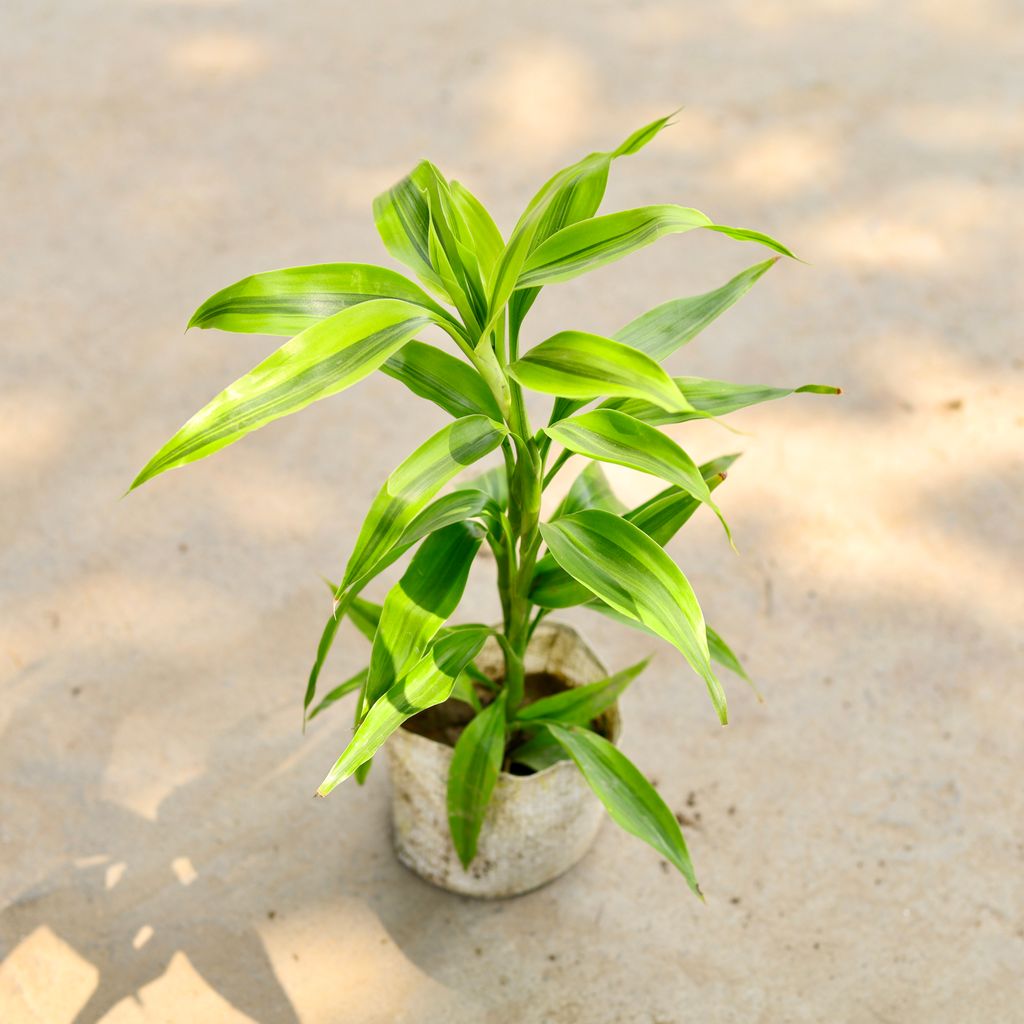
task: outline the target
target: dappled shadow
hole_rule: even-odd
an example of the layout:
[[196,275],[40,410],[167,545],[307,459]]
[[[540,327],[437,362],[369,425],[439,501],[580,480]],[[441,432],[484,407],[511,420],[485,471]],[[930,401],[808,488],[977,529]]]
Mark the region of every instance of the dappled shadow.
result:
[[[241,905],[225,875],[225,857],[232,849],[249,858],[253,852],[239,849],[239,832],[230,828],[215,836],[198,824],[210,819],[211,799],[220,784],[207,774],[176,788],[161,801],[152,819],[99,796],[98,780],[76,778],[77,799],[66,807],[64,826],[68,839],[63,862],[0,910],[0,935],[8,953],[44,925],[98,971],[98,984],[74,1017],[75,1024],[95,1024],[122,1000],[132,997],[165,973],[175,953],[183,953],[202,977],[226,1001],[255,1021],[292,1022],[298,1019],[266,953],[256,923],[263,916]],[[37,711],[28,708],[12,717],[3,742],[10,745],[32,731]],[[47,761],[60,760],[56,750],[36,747],[32,756]]]
[[[6,386],[0,401],[0,663],[5,678],[3,955],[48,927],[98,971],[98,985],[75,1012],[85,1022],[147,989],[179,952],[232,1008],[257,1020],[621,1020],[699,1015],[769,1022],[804,1011],[822,1019],[961,1020],[966,1005],[992,1021],[1013,1016],[1019,852],[1005,822],[1020,814],[1019,565],[1020,418],[1018,332],[1021,106],[1009,59],[1022,25],[1016,5],[728,0],[700,14],[670,3],[519,5],[514,19],[448,2],[417,9],[390,1],[344,14],[323,0],[273,11],[221,0],[166,0],[144,4],[11,6],[0,46],[16,94],[3,146],[11,263],[4,273]],[[147,456],[208,397],[263,358],[277,341],[182,330],[190,310],[215,289],[258,269],[343,258],[388,263],[370,220],[370,200],[424,155],[475,189],[507,230],[546,173],[683,103],[677,126],[612,172],[606,210],[675,201],[780,237],[813,265],[778,264],[743,302],[669,362],[673,372],[778,385],[838,383],[843,399],[794,399],[736,417],[748,438],[689,424],[674,435],[698,458],[745,449],[718,496],[743,554],[732,557],[711,516],[700,513],[672,546],[712,622],[744,658],[768,702],[731,685],[732,726],[719,730],[699,680],[668,650],[627,694],[624,745],[682,817],[709,904],[700,908],[647,849],[612,827],[572,874],[525,898],[493,905],[442,894],[403,870],[388,850],[383,760],[363,790],[350,784],[322,803],[309,797],[349,735],[346,706],[298,737],[303,681],[329,602],[316,573],[335,577],[384,476],[444,417],[379,375],[212,458],[116,501]],[[760,252],[697,232],[660,242],[631,261],[541,293],[524,344],[569,326],[606,334],[661,301],[719,286]],[[573,612],[615,668],[652,650],[647,639]],[[469,581],[468,618],[495,619],[489,567]],[[365,665],[366,645],[338,643],[331,679]],[[637,502],[660,485],[612,472],[625,497]],[[188,992],[153,1013],[188,1018]]]

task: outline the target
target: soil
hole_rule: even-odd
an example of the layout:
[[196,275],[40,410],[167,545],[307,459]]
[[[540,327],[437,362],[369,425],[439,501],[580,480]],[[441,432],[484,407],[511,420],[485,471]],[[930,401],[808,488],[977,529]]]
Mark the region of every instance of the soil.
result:
[[[474,716],[472,708],[461,700],[449,700],[417,714],[405,723],[404,728],[416,734],[454,747],[465,728]],[[527,674],[524,684],[524,697],[527,704],[532,703],[539,699],[562,692],[570,688],[563,677],[552,673],[543,672]],[[477,692],[482,704],[486,707],[496,696],[489,690],[478,684]],[[516,774],[532,774],[532,769],[516,764]],[[602,719],[597,719],[597,731],[604,735],[608,735]],[[509,749],[519,742],[522,734],[517,731],[510,740]]]

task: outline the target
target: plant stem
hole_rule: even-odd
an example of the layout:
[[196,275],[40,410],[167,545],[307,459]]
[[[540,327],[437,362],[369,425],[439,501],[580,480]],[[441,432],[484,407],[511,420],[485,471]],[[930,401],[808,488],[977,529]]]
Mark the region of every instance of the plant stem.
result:
[[510,556],[508,563],[499,570],[499,586],[504,614],[506,711],[511,720],[523,702],[525,682],[524,657],[530,634],[531,605],[529,592],[541,540],[538,528],[543,467],[543,460],[533,439],[521,389],[516,382],[509,380],[510,409],[507,422],[512,433],[512,446],[515,452],[514,464],[506,454],[510,512],[509,521],[512,536],[508,544]]

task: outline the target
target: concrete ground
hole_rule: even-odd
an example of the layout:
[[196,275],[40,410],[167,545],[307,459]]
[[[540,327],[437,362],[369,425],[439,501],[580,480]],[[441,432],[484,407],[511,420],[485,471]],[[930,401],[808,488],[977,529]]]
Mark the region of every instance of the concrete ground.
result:
[[[288,4],[220,0],[22,0],[2,8],[3,385],[0,389],[0,728],[0,1020],[7,1022],[452,1022],[988,1024],[1024,1020],[1024,785],[1021,538],[1024,9],[1015,1],[725,0],[716,4],[636,2]],[[783,238],[810,263],[778,265],[741,304],[668,364],[677,372],[775,384],[839,383],[842,399],[798,397],[734,417],[742,435],[688,425],[677,434],[696,456],[744,450],[720,496],[741,550],[733,556],[710,516],[699,516],[672,546],[714,623],[738,648],[767,697],[764,706],[733,684],[733,724],[720,730],[698,681],[667,648],[624,699],[625,747],[682,814],[708,903],[701,905],[646,846],[608,825],[578,869],[541,892],[503,903],[479,903],[435,891],[396,864],[387,837],[385,769],[321,802],[309,798],[348,733],[345,709],[298,732],[303,679],[328,606],[318,573],[337,574],[382,475],[442,419],[381,376],[119,501],[134,472],[186,417],[274,346],[270,339],[181,331],[197,302],[246,273],[295,263],[383,259],[368,209],[373,195],[425,155],[489,200],[504,227],[550,171],[683,103],[679,123],[642,154],[616,165],[605,209],[676,200]],[[656,302],[716,286],[762,253],[695,232],[541,296],[529,339],[569,326],[608,333]],[[622,666],[658,645],[582,614],[574,616],[610,666]],[[364,663],[366,645],[346,626],[327,677],[338,680]],[[471,580],[468,615],[495,615],[490,565]],[[654,486],[620,472],[613,479],[627,500]]]

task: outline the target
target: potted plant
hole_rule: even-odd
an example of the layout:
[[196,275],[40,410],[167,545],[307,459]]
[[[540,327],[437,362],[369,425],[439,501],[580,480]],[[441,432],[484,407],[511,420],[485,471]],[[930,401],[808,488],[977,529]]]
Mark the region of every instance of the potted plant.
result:
[[[692,587],[663,547],[702,505],[728,526],[712,495],[735,455],[700,465],[658,427],[727,413],[789,394],[791,390],[668,375],[660,363],[742,296],[789,249],[763,233],[719,225],[691,207],[657,205],[597,216],[610,165],[649,143],[669,122],[664,117],[634,132],[615,150],[593,153],[552,176],[531,200],[506,241],[475,195],[426,161],[374,201],[374,217],[385,246],[423,285],[387,268],[347,263],[299,267],[250,276],[203,302],[188,326],[293,337],[206,405],[155,454],[131,486],[213,453],[269,422],[343,390],[379,369],[453,417],[390,474],[372,504],[333,598],[304,697],[304,722],[354,693],[354,734],[317,791],[323,797],[352,774],[362,781],[377,751],[390,739],[395,840],[400,859],[429,879],[455,891],[501,897],[537,887],[573,865],[592,842],[605,807],[617,823],[650,844],[700,893],[678,822],[654,788],[617,747],[619,721],[616,700],[646,663],[609,673],[574,631],[547,619],[553,610],[580,605],[669,641],[704,682],[721,724],[727,721],[726,698],[712,664],[746,675],[726,642],[706,625]],[[566,329],[527,348],[522,342],[524,319],[542,289],[622,258],[665,235],[699,228],[764,246],[776,253],[710,293],[666,302],[606,337]],[[346,615],[371,641],[368,666],[315,702],[320,673],[339,625]],[[502,623],[453,623],[472,564],[485,544],[494,555]],[[615,463],[663,479],[667,488],[637,507],[626,510],[611,491],[600,464]],[[542,520],[542,494],[572,454],[588,459],[553,514]],[[408,567],[379,605],[362,596],[372,579],[411,551]],[[529,423],[522,389],[554,398],[544,426]],[[502,462],[445,494],[444,485],[494,451]],[[453,351],[417,338],[430,327],[444,333]],[[795,391],[836,394],[836,388],[806,384]]]

